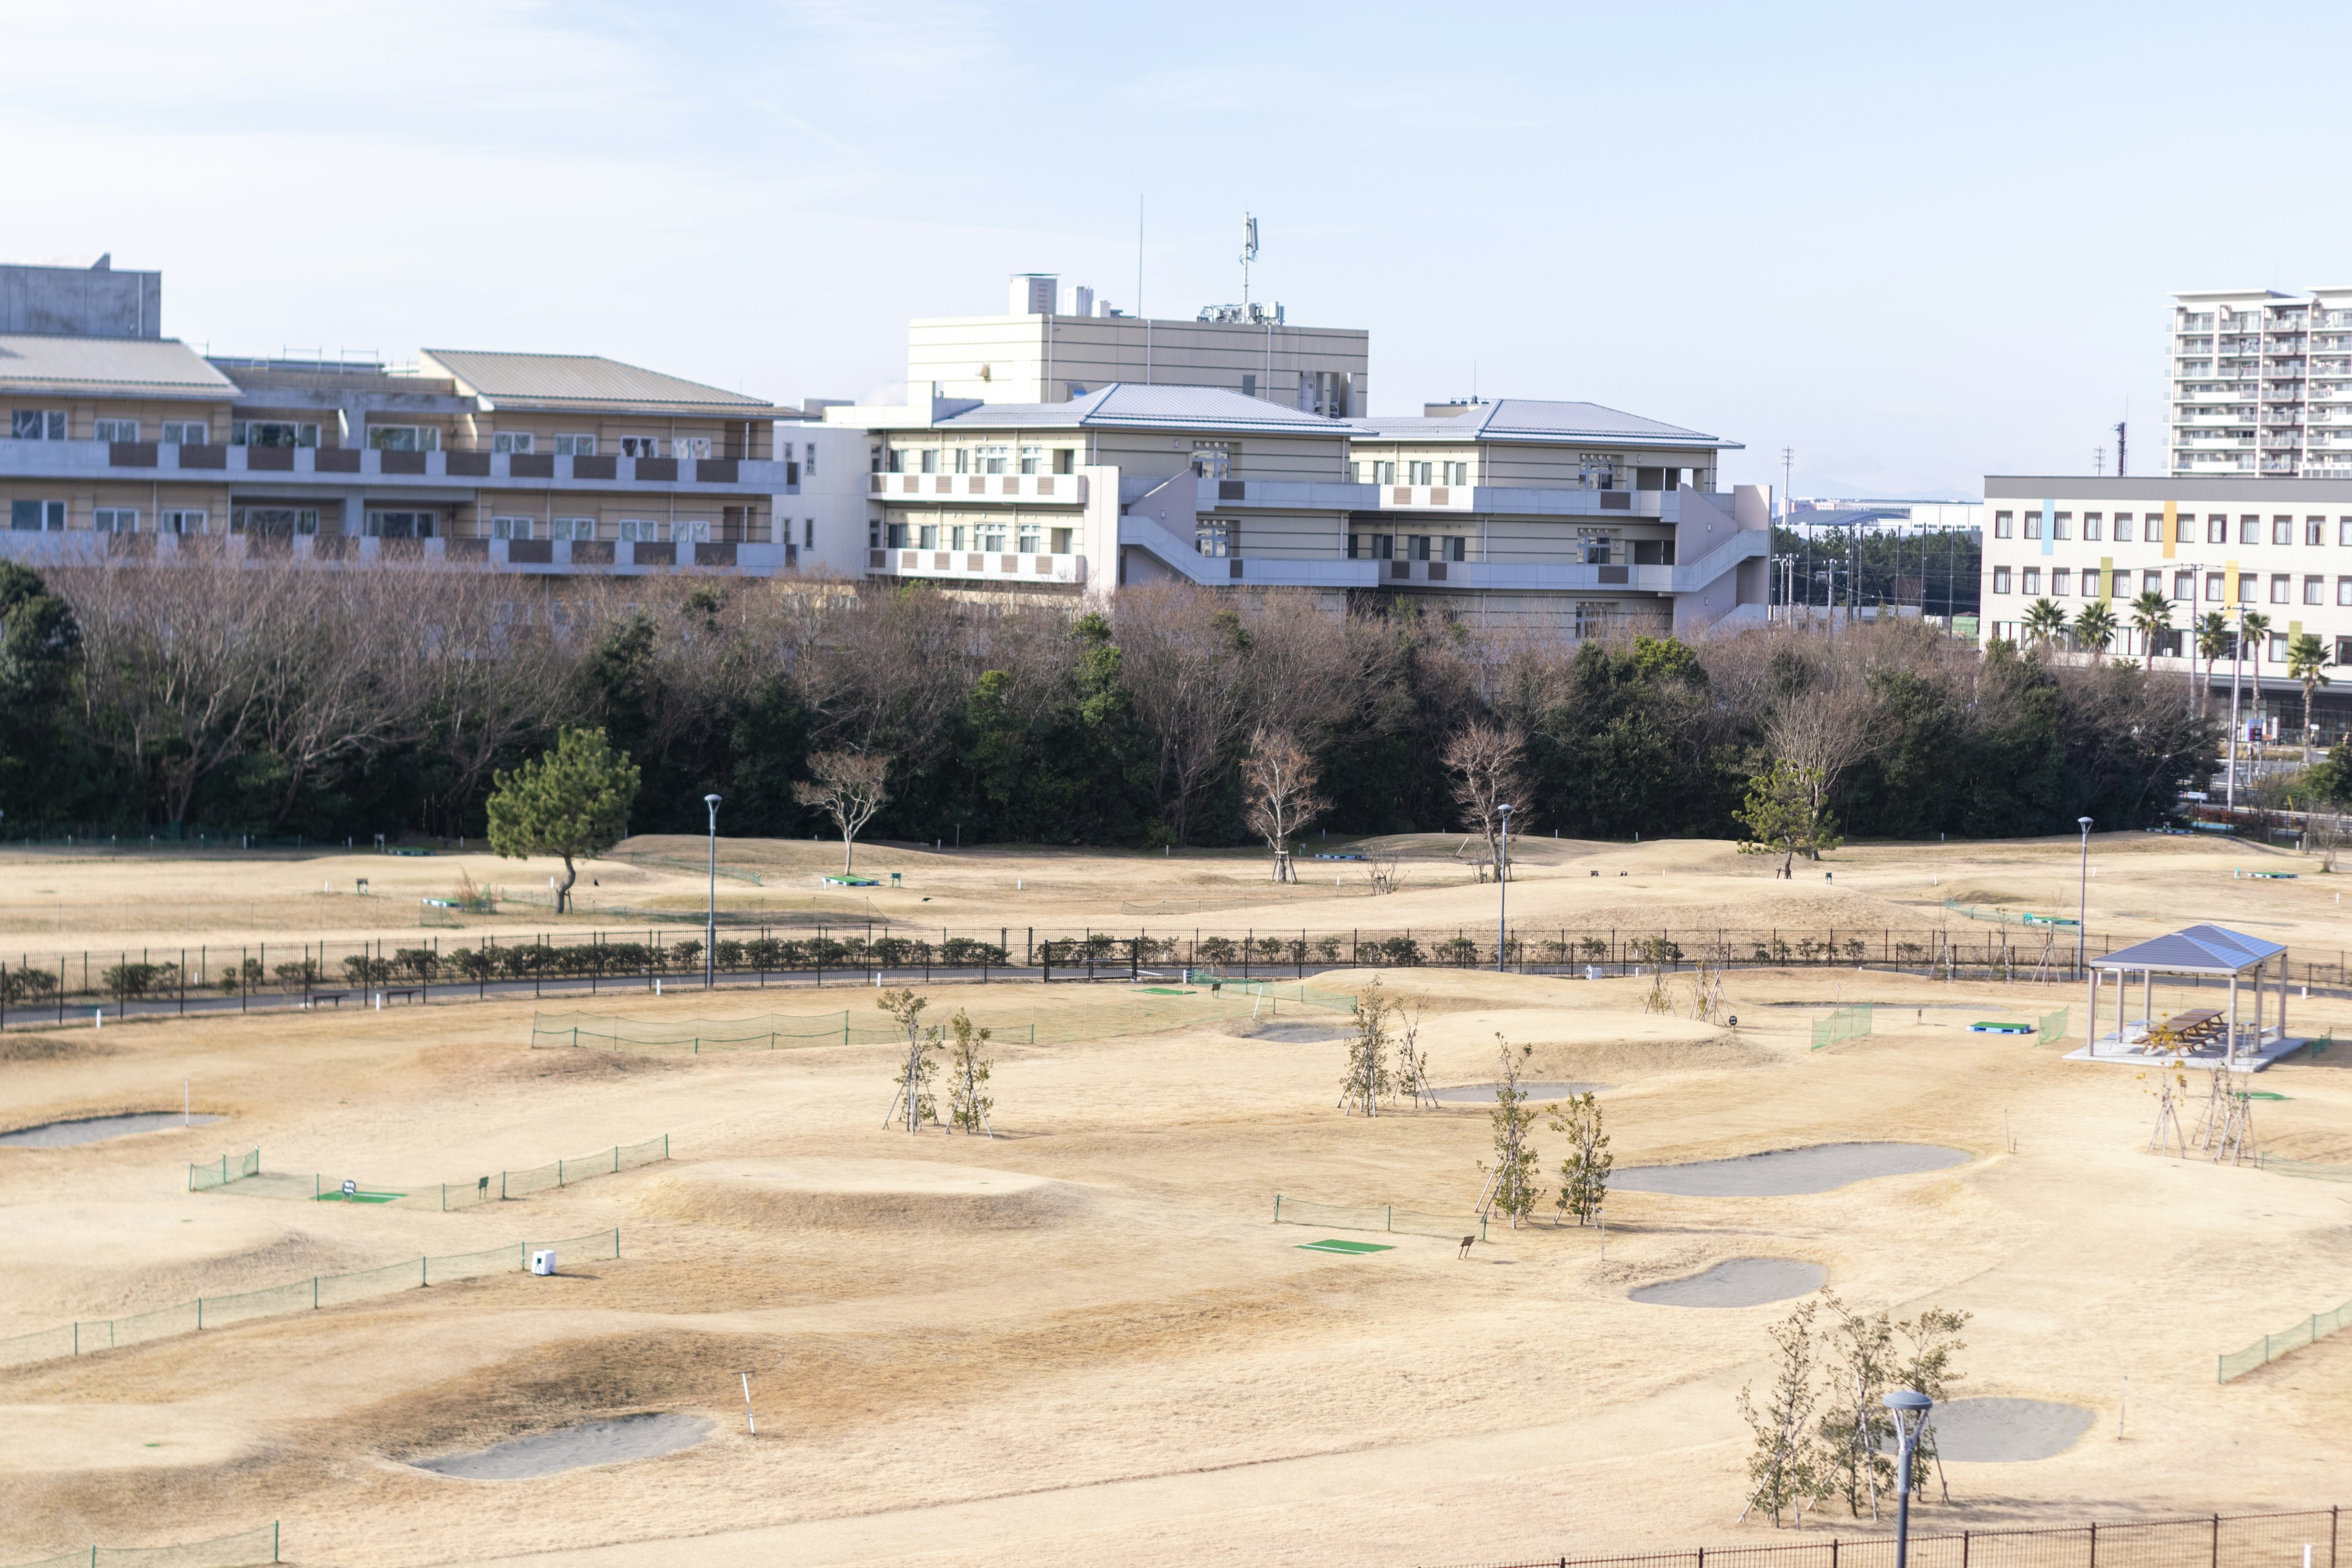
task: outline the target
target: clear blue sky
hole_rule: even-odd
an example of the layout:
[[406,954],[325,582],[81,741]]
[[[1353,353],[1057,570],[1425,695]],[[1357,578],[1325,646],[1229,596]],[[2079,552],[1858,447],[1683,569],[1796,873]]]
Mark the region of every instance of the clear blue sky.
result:
[[1376,410],[1479,392],[1595,400],[1744,440],[1727,478],[1778,480],[1780,447],[1794,447],[1799,493],[1973,494],[1983,472],[2084,472],[2129,399],[2137,472],[2160,461],[2167,293],[2180,288],[2352,284],[2343,87],[2352,7],[2287,4],[2244,15],[2203,5],[1596,5],[781,4],[74,4],[0,0],[14,69],[0,94],[8,178],[0,252],[8,260],[111,251],[120,264],[165,271],[165,329],[223,352],[433,345],[604,353],[775,397],[853,396],[901,377],[906,317],[1000,310],[1008,270],[1053,270],[1133,307],[1138,196],[1146,202],[1145,306],[1162,316],[1234,297],[1241,213],[1259,214],[1265,245],[1254,293],[1284,300],[1294,321],[1370,328]]

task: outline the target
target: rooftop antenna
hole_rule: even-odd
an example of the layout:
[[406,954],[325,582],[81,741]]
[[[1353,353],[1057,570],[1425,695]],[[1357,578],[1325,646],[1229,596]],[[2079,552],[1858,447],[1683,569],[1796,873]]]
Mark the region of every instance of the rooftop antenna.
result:
[[2126,452],[2127,420],[2119,421],[2114,428],[2116,436],[2117,478],[2127,477]]
[[1784,446],[1781,456],[1784,468],[1784,479],[1781,500],[1783,524],[1787,526],[1793,526],[1793,513],[1790,492],[1790,488],[1793,459],[1793,447]]
[[2095,477],[2104,477],[2105,447],[2095,447]]
[[1244,240],[1240,261],[1242,268],[1242,306],[1246,319],[1249,300],[1249,267],[1259,253],[1258,226],[1255,216],[1245,213]]

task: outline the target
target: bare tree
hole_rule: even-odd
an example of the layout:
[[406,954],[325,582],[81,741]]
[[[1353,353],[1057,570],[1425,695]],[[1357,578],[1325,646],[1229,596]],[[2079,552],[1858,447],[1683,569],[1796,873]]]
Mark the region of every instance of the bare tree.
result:
[[794,795],[799,804],[818,806],[834,817],[845,843],[845,876],[853,868],[856,835],[888,798],[886,782],[890,758],[847,752],[828,752],[813,754],[808,761],[813,778],[794,784]]
[[573,662],[572,652],[550,618],[537,584],[525,590],[487,574],[451,573],[438,583],[436,595],[418,618],[423,639],[419,721],[438,773],[431,799],[443,833],[456,835],[499,763],[576,715],[567,695]]
[[1525,781],[1521,770],[1526,743],[1525,732],[1515,723],[1496,724],[1475,720],[1448,741],[1444,754],[1444,765],[1454,776],[1454,796],[1465,814],[1466,825],[1484,838],[1487,851],[1486,865],[1480,869],[1481,881],[1490,868],[1498,881],[1506,871],[1501,838],[1504,805],[1528,812]]
[[1249,638],[1236,607],[1183,585],[1149,585],[1123,592],[1116,602],[1116,631],[1136,712],[1157,753],[1156,792],[1161,810],[1178,845],[1188,842],[1193,812],[1217,780],[1244,727],[1250,708]]
[[1315,792],[1320,776],[1308,755],[1286,732],[1260,730],[1252,737],[1250,752],[1243,763],[1244,814],[1248,826],[1266,841],[1273,857],[1273,877],[1276,881],[1296,881],[1290,845],[1309,822],[1328,809],[1328,803]]

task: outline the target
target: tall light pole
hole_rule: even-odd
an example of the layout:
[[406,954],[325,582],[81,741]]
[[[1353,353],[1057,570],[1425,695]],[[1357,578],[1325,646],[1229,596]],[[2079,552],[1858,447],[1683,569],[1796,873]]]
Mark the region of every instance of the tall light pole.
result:
[[1919,1392],[1906,1389],[1891,1392],[1884,1396],[1883,1405],[1892,1413],[1899,1432],[1898,1495],[1895,1568],[1907,1568],[1908,1501],[1912,1488],[1912,1466],[1916,1445],[1933,1402]]
[[1501,852],[1497,868],[1498,898],[1497,973],[1504,971],[1507,936],[1507,876],[1508,825],[1513,805],[1504,804],[1498,807],[1501,825],[1500,837]]
[[2225,794],[2225,803],[2233,811],[2235,801],[2239,734],[2239,700],[2241,679],[2241,660],[2244,637],[2244,606],[2241,604],[2233,607],[2238,619],[2238,630],[2232,639],[2232,687],[2230,710],[2230,741]]
[[705,952],[706,966],[706,990],[715,987],[715,945],[716,936],[715,886],[716,815],[722,796],[714,793],[703,796],[709,811],[709,897]]
[[2078,978],[2083,974],[2085,959],[2085,947],[2087,893],[2087,856],[2088,837],[2095,819],[2087,816],[2078,817],[2078,826],[2081,830],[2081,868],[2078,881],[2078,944],[2077,969]]

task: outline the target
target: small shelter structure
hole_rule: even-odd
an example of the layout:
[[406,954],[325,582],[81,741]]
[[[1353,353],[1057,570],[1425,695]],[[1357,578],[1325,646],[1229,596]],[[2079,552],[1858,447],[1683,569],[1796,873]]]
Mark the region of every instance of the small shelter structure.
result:
[[[2282,1054],[2286,1040],[2287,951],[2283,945],[2209,924],[2200,924],[2093,959],[2089,963],[2091,1029],[2085,1057],[2144,1057],[2148,1039],[2162,1026],[2189,1046],[2189,1063],[2234,1068],[2264,1065],[2271,1055]],[[2159,973],[2227,981],[2227,1006],[2193,1007],[2160,1020],[2154,1016],[2153,980]],[[2112,1034],[2098,1033],[2102,982],[2114,985],[2116,1027]],[[2136,972],[2142,982],[2140,1016],[2129,1017],[2129,980]],[[2263,984],[2274,974],[2277,998],[2269,1022],[2265,1018]],[[2251,1001],[2251,1022],[2241,1016]]]

